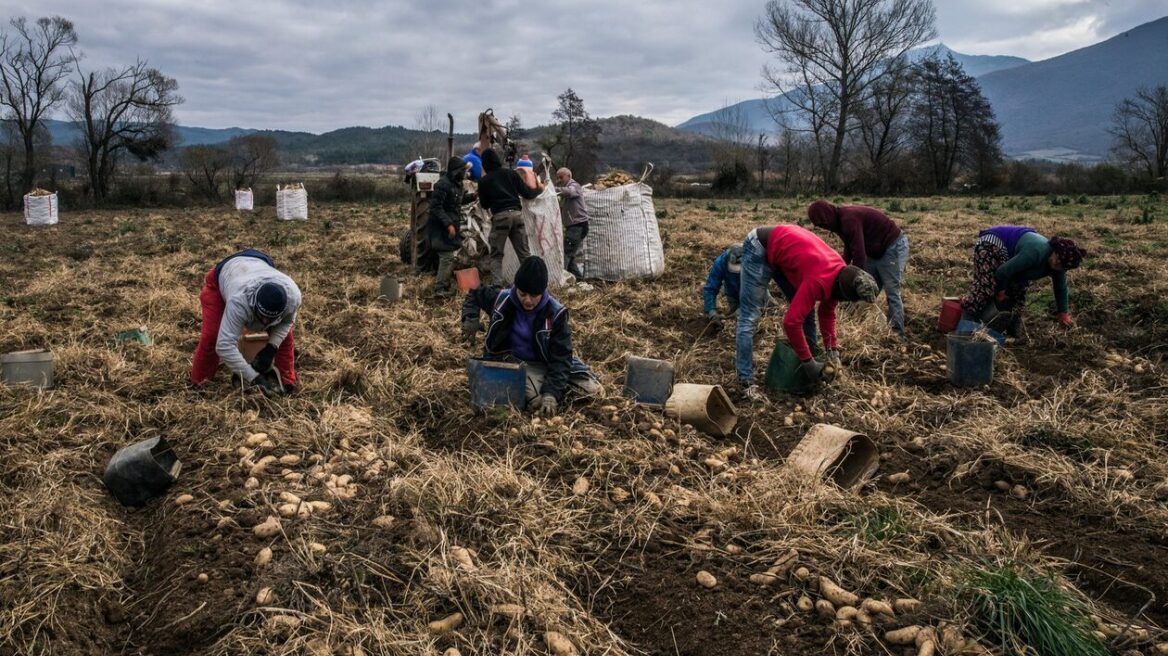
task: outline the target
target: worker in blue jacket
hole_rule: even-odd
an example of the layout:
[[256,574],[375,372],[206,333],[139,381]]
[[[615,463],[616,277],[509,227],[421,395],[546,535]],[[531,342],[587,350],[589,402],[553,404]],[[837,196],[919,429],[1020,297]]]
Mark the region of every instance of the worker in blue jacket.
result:
[[730,309],[727,315],[732,315],[737,312],[739,304],[741,262],[743,250],[740,244],[731,246],[722,252],[714,261],[710,269],[703,289],[704,313],[712,322],[720,323],[720,318],[716,308],[716,301],[720,290],[724,294]]

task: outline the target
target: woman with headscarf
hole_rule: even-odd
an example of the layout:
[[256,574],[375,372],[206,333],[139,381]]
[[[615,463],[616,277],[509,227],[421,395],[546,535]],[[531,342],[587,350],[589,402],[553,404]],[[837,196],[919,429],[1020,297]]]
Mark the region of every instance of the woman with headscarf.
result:
[[1052,282],[1059,322],[1065,326],[1074,325],[1069,311],[1068,290],[1066,272],[1078,268],[1087,253],[1072,240],[1056,236],[1048,239],[1031,227],[1017,226],[997,226],[981,230],[975,243],[973,254],[973,279],[970,291],[961,299],[963,319],[982,322],[988,321],[1001,311],[1012,311],[1012,320],[1006,334],[1016,337],[1021,335],[1026,290],[1032,281],[1049,277]]

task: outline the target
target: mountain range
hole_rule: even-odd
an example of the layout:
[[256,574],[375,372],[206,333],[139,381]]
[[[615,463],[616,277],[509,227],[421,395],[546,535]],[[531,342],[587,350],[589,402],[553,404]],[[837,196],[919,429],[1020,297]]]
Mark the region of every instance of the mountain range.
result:
[[[910,58],[919,59],[932,54],[952,54],[979,83],[1001,124],[1004,150],[1009,157],[1091,162],[1105,158],[1113,141],[1108,131],[1115,105],[1141,87],[1168,84],[1168,16],[1136,27],[1103,42],[1035,63],[1018,57],[964,55],[941,45],[910,50]],[[788,99],[781,97],[748,100],[722,109],[694,116],[678,125],[678,129],[707,134],[714,133],[719,112],[731,111],[745,119],[754,133],[775,131],[774,116],[791,107]]]

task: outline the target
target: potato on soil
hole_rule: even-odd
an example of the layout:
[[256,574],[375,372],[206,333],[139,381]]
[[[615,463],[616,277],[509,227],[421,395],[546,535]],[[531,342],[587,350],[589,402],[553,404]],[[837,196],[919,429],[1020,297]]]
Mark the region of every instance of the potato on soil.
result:
[[281,522],[276,516],[268,516],[266,520],[253,528],[254,535],[259,538],[269,538],[281,533]]
[[918,625],[913,625],[904,628],[888,631],[884,635],[885,642],[895,645],[915,645],[917,637],[923,629]]
[[798,567],[794,572],[794,576],[797,580],[802,581],[808,581],[812,576],[808,568],[804,567]]
[[174,504],[182,506],[194,501],[194,496],[190,494],[182,494],[175,498]]
[[254,564],[258,567],[263,567],[270,563],[272,559],[273,553],[272,549],[269,547],[263,547],[257,554],[254,560]]
[[801,611],[805,612],[809,612],[815,608],[815,605],[809,597],[803,594],[796,603],[796,607]]
[[900,484],[906,483],[911,480],[911,473],[907,471],[890,474],[885,478],[891,483],[899,485]]
[[440,620],[436,620],[429,623],[428,627],[431,633],[438,634],[443,634],[455,630],[462,624],[464,617],[462,613],[456,612]]
[[718,580],[710,573],[704,570],[697,572],[696,581],[705,588],[715,588],[718,584]]
[[778,581],[778,577],[776,575],[767,573],[756,573],[749,576],[749,581],[758,585],[767,586],[771,585]]
[[566,636],[554,631],[549,631],[545,633],[544,638],[550,652],[555,656],[575,656],[577,651],[573,643]]
[[460,651],[456,648],[452,647],[444,651],[442,656],[462,656]]
[[852,606],[842,606],[836,612],[836,619],[843,621],[851,621],[855,619],[859,610]]
[[830,579],[824,576],[819,576],[819,591],[822,596],[837,606],[856,606],[859,602],[859,597],[853,593],[846,590],[839,586]]
[[462,570],[469,572],[477,571],[478,568],[475,564],[468,549],[460,546],[455,546],[450,549],[450,555]]
[[914,612],[920,608],[921,604],[919,600],[911,598],[898,598],[892,604],[893,610],[897,613],[907,614]]
[[820,617],[827,619],[835,619],[836,615],[836,611],[835,608],[831,602],[825,599],[820,599],[815,602],[815,608]]
[[867,612],[871,615],[885,615],[892,618],[895,615],[893,607],[885,602],[869,598],[870,599],[864,599],[861,605],[861,609]]
[[274,604],[276,600],[276,595],[270,587],[262,587],[256,594],[255,601],[258,605],[267,606]]
[[390,515],[381,515],[372,520],[372,525],[377,528],[384,529],[390,528],[395,523],[395,518]]
[[245,489],[252,490],[258,488],[260,485],[258,478],[254,477],[250,477],[245,481],[244,486]]
[[590,489],[590,481],[585,477],[581,476],[576,479],[572,487],[572,493],[577,496],[583,496],[587,494]]

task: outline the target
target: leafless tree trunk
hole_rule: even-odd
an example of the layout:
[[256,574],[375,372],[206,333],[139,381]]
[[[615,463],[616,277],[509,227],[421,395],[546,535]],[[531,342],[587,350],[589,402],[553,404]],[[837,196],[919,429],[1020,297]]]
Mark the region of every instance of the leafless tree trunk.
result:
[[1114,124],[1110,131],[1116,140],[1114,151],[1127,162],[1142,169],[1153,180],[1168,178],[1168,86],[1160,85],[1154,88],[1140,88],[1134,98],[1125,98],[1116,106],[1113,117]]
[[23,143],[25,155],[21,179],[22,191],[29,191],[36,182],[36,133],[43,120],[54,106],[61,102],[65,95],[64,79],[71,71],[76,58],[71,49],[77,43],[77,36],[72,23],[63,17],[42,17],[31,24],[23,17],[11,19],[10,24],[13,31],[0,36],[0,105],[9,109]]
[[213,146],[203,145],[198,145],[185,148],[179,158],[180,166],[192,185],[195,191],[209,200],[218,201],[222,199],[222,189],[225,181],[224,176],[230,165],[229,157],[225,149]]
[[155,158],[170,147],[173,140],[173,107],[184,101],[176,94],[178,83],[140,60],[133,64],[120,69],[109,68],[98,72],[81,73],[72,86],[72,94],[68,103],[68,115],[80,127],[87,172],[94,199],[100,202],[108,196],[119,158],[124,150],[144,160]]
[[765,82],[780,95],[786,95],[810,126],[825,125],[828,129],[830,153],[827,158],[824,186],[828,191],[837,189],[845,139],[852,128],[854,108],[869,95],[871,85],[887,73],[887,63],[935,35],[935,11],[931,0],[771,0],[755,27],[756,36],[765,50],[776,55],[783,66],[778,69],[767,67],[763,73]]
[[264,135],[246,135],[233,138],[226,143],[232,189],[249,188],[255,185],[259,177],[270,171],[280,163],[277,143],[273,137]]
[[414,128],[419,133],[411,141],[411,152],[407,154],[411,159],[415,157],[428,158],[437,158],[445,165],[446,136],[445,132],[446,122],[435,106],[431,104],[424,107],[422,111],[415,117]]
[[872,85],[872,92],[866,102],[859,106],[856,116],[859,139],[876,191],[887,194],[891,185],[887,175],[889,166],[898,156],[906,143],[906,117],[911,106],[912,86],[907,62],[903,58],[890,65],[889,74]]

